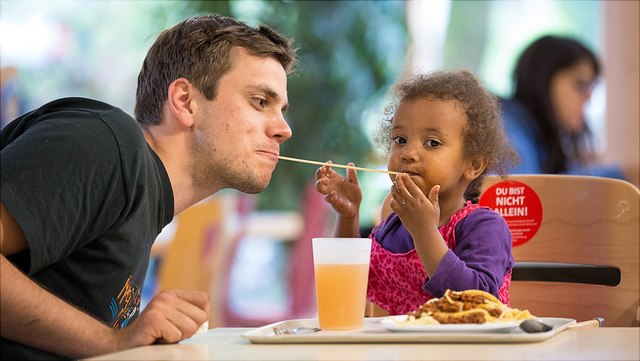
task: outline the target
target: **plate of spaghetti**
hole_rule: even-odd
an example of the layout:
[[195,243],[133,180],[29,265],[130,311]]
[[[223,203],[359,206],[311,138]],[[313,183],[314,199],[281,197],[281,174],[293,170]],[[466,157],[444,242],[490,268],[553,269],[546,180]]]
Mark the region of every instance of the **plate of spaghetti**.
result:
[[442,297],[431,299],[412,312],[407,315],[391,316],[381,320],[381,325],[389,331],[400,332],[507,332],[519,326],[520,322],[535,317],[529,311],[508,307],[491,294],[480,290],[452,291],[448,289]]

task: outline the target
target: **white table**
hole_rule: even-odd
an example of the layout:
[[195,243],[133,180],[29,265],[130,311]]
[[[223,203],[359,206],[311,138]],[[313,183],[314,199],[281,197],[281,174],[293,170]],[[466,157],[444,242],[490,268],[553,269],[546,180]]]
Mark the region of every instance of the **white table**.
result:
[[395,344],[391,343],[331,344],[253,344],[239,335],[252,329],[246,328],[215,328],[176,345],[156,345],[142,347],[89,359],[92,360],[297,360],[492,360],[640,360],[640,328],[604,328],[575,328],[564,331],[542,342],[501,344],[488,343],[419,343]]

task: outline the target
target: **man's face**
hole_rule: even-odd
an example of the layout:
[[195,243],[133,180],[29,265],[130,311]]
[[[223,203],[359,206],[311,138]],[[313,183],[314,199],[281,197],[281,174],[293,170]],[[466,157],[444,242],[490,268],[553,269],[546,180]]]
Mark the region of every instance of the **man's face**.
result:
[[288,105],[287,92],[287,75],[281,64],[273,58],[263,58],[250,55],[243,50],[235,51],[232,68],[220,79],[216,98],[207,101],[202,94],[197,94],[199,104],[203,104],[194,115],[194,140],[190,168],[194,187],[204,190],[227,188],[234,188],[245,193],[259,193],[267,187],[278,160],[280,144],[292,136],[292,132],[284,117]]

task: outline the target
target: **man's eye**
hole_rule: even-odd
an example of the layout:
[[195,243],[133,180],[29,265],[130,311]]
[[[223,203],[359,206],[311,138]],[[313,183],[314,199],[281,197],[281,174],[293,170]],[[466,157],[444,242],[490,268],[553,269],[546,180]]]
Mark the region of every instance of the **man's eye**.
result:
[[393,142],[397,144],[402,144],[406,143],[406,140],[402,137],[400,136],[396,136],[392,138]]
[[254,96],[254,100],[261,108],[265,108],[266,107],[268,103],[266,99],[255,97]]

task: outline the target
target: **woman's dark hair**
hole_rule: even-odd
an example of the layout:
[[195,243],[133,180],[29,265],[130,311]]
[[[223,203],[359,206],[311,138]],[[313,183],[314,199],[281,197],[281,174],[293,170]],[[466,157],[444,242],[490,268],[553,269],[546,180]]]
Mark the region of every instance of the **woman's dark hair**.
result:
[[[559,173],[567,170],[568,151],[579,162],[589,158],[592,145],[592,135],[586,123],[581,133],[565,134],[560,126],[550,98],[550,87],[553,76],[559,71],[566,69],[586,60],[591,64],[596,78],[600,73],[600,64],[594,53],[579,42],[573,39],[555,36],[543,36],[529,45],[520,56],[517,62],[514,73],[515,91],[514,96],[531,114],[538,123],[541,137],[539,140],[545,144],[547,156],[542,168],[545,173]],[[563,148],[563,137],[569,138],[572,149]]]

